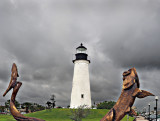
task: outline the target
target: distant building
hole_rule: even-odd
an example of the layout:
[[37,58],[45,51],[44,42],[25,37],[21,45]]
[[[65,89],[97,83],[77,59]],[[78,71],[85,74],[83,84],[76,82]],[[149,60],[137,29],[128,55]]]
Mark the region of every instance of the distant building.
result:
[[87,49],[87,48],[83,46],[83,44],[80,45],[80,46],[76,48],[76,52],[77,51],[75,55],[76,58],[73,60],[74,66],[74,72],[73,77],[72,88],[71,97],[70,108],[78,108],[80,106],[86,105],[87,107],[91,108],[91,98],[90,85],[89,74],[89,70],[88,66],[90,62],[90,60],[88,60],[88,54],[86,53]]

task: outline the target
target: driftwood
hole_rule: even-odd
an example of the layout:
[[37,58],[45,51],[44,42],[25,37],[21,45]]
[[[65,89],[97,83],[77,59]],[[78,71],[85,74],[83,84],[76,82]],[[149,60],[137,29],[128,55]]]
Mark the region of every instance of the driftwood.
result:
[[7,89],[3,95],[4,97],[13,87],[13,91],[11,96],[10,105],[10,109],[11,113],[16,120],[19,121],[45,121],[40,119],[29,117],[27,117],[21,114],[16,108],[14,102],[15,104],[15,99],[18,91],[22,84],[21,82],[17,82],[17,77],[19,77],[18,72],[18,71],[17,67],[15,63],[13,63],[12,68],[11,72],[12,70],[11,79],[9,85]]
[[131,108],[134,103],[136,97],[141,98],[143,98],[147,96],[154,96],[153,94],[147,91],[141,90],[139,89],[140,85],[138,76],[135,68],[132,68],[127,71],[123,73],[123,85],[121,94],[118,100],[114,106],[100,121],[120,121],[126,114],[137,115],[135,111]]

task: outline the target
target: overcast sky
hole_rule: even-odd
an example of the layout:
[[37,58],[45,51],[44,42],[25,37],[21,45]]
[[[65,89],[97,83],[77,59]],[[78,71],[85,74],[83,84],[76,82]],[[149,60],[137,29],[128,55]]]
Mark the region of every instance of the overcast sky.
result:
[[[8,86],[10,79],[12,63],[15,62],[18,68],[20,77],[17,79],[23,83],[23,84],[18,93],[16,99],[20,102],[36,102],[44,105],[49,99],[52,94],[56,94],[56,105],[66,106],[70,104],[70,99],[74,65],[72,59],[76,51],[74,50],[80,45],[81,41],[88,50],[88,54],[91,60],[89,67],[91,88],[92,101],[99,102],[99,101],[112,100],[116,101],[120,94],[122,86],[122,73],[130,68],[135,67],[137,70],[140,80],[140,88],[151,92],[156,95],[160,96],[160,0],[111,0],[66,0],[1,0],[0,3],[0,104],[4,105],[4,102],[10,98],[11,92],[4,97],[2,95]],[[147,107],[148,103],[150,103],[152,108],[155,104],[154,97],[148,97],[144,99],[136,99],[135,107],[136,106],[140,108]]]

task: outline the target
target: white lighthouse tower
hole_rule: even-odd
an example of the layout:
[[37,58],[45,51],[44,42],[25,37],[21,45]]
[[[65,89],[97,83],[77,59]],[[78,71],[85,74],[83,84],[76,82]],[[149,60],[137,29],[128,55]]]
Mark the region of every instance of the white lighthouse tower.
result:
[[79,108],[77,107],[85,105],[90,108],[91,108],[91,100],[90,85],[89,74],[89,70],[88,66],[90,62],[91,61],[87,59],[87,55],[88,56],[86,52],[87,48],[83,46],[83,44],[80,45],[80,46],[76,48],[77,53],[76,51],[75,57],[76,57],[74,61],[73,59],[74,66],[74,70],[73,79],[72,88],[71,97],[70,108]]

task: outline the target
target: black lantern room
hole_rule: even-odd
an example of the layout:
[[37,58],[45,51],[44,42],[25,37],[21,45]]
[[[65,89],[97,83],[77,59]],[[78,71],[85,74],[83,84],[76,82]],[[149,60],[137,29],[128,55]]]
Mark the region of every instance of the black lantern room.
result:
[[76,56],[75,60],[73,60],[73,62],[74,64],[74,61],[79,60],[85,60],[89,61],[90,64],[90,60],[87,59],[88,55],[86,52],[87,50],[87,48],[83,46],[82,42],[80,46],[76,48],[76,52],[75,56]]

